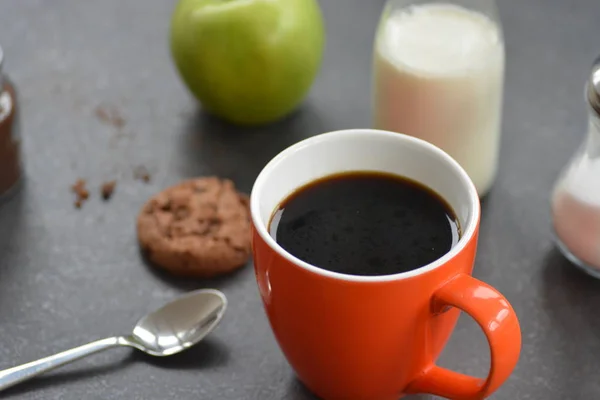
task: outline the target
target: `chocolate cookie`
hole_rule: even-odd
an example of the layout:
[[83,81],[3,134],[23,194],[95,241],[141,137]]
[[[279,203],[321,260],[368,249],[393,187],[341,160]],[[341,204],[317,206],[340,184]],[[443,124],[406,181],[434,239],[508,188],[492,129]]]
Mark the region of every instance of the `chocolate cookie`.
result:
[[177,275],[199,277],[209,277],[229,272],[246,264],[251,254],[251,237],[249,203],[247,196],[237,192],[232,182],[214,177],[205,177],[186,181],[167,189],[153,197],[144,205],[137,219],[137,232],[140,245],[150,260],[156,265]]

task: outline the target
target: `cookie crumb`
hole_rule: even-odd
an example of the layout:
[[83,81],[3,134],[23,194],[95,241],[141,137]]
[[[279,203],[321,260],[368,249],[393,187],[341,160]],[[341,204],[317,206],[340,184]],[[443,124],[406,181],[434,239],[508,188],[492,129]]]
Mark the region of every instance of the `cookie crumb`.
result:
[[95,108],[95,113],[96,117],[102,122],[109,125],[119,129],[124,127],[126,123],[125,119],[124,119],[120,113],[115,107],[110,107],[101,105]]
[[111,181],[109,181],[102,184],[101,189],[101,194],[103,199],[105,200],[109,200],[112,196],[114,192],[116,184],[115,180]]
[[143,181],[145,183],[149,183],[151,179],[149,172],[146,167],[143,166],[139,166],[135,168],[134,173],[134,179]]
[[83,202],[89,198],[89,192],[86,188],[86,181],[83,179],[79,179],[71,186],[71,190],[77,197],[75,203],[75,208],[82,208]]

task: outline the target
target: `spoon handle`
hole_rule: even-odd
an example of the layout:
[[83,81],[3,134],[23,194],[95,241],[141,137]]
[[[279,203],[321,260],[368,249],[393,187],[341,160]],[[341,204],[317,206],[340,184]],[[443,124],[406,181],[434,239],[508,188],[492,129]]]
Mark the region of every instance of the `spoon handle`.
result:
[[58,367],[95,353],[118,346],[127,345],[127,340],[122,337],[112,337],[99,340],[68,350],[58,353],[54,355],[1,371],[0,372],[0,391],[4,390],[12,386]]

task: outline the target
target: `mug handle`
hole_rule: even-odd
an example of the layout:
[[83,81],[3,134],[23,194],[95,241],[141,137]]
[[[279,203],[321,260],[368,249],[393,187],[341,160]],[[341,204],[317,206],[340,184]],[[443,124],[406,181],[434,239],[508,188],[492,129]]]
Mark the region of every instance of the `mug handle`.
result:
[[407,393],[411,394],[420,393],[427,393],[455,400],[481,400],[492,394],[510,375],[518,361],[521,345],[521,334],[519,324],[515,312],[505,297],[492,287],[466,274],[459,274],[446,283],[433,294],[432,301],[432,311],[434,315],[442,312],[450,306],[458,308],[470,315],[478,324],[484,332],[489,344],[491,356],[490,369],[487,379],[481,379],[459,373],[437,366],[433,362],[407,387]]

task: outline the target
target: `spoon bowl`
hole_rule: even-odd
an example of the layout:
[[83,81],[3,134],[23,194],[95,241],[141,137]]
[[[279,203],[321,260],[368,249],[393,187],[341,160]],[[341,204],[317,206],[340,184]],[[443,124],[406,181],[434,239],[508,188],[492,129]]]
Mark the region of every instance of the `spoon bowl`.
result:
[[200,341],[219,324],[227,308],[227,299],[219,290],[203,289],[184,295],[140,319],[137,323],[132,334],[128,339],[133,343],[129,345],[153,356],[166,356],[178,353],[192,346]]

